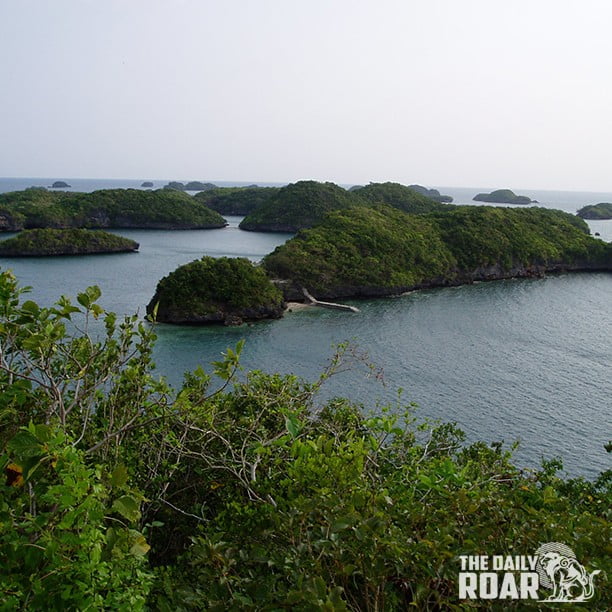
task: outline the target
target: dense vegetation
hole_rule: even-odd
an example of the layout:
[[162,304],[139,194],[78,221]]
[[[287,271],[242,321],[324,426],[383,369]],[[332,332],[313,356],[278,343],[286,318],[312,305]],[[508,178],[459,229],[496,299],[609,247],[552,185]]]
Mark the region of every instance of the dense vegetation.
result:
[[490,193],[481,193],[474,196],[473,201],[481,201],[491,203],[525,204],[529,204],[533,202],[529,197],[516,195],[511,189],[501,189],[493,191]]
[[223,227],[227,224],[220,215],[201,204],[188,195],[179,191],[167,190],[107,189],[89,193],[67,192],[52,192],[42,189],[28,189],[23,191],[0,194],[0,229],[11,231],[34,228],[66,228],[70,227],[93,228],[127,228],[177,229],[218,228]]
[[291,232],[310,227],[320,222],[329,211],[353,207],[356,199],[349,192],[330,182],[322,183],[311,181],[300,181],[281,188],[250,214],[240,224],[240,228],[245,230]]
[[222,215],[234,215],[245,216],[250,214],[279,191],[279,188],[273,187],[258,187],[239,187],[217,188],[196,194],[194,198],[208,206],[208,207]]
[[136,251],[139,246],[135,241],[100,230],[70,229],[34,229],[21,231],[17,236],[0,242],[0,256],[34,256],[92,254]]
[[[0,599],[4,610],[341,610],[370,611],[464,609],[457,593],[458,555],[532,554],[542,542],[566,542],[589,571],[599,570],[590,609],[609,609],[612,604],[608,577],[612,568],[609,551],[612,480],[608,471],[594,482],[561,479],[555,460],[532,472],[518,469],[500,443],[464,445],[462,433],[451,424],[417,424],[401,404],[372,413],[341,398],[323,402],[316,393],[327,378],[350,362],[350,351],[342,346],[319,380],[308,384],[294,377],[252,372],[233,383],[241,345],[214,365],[215,378],[200,369],[186,374],[183,386],[175,391],[152,376],[153,331],[133,317],[120,321],[98,305],[99,290],[93,286],[78,296],[76,305],[64,297],[49,309],[22,298],[11,273],[0,273],[0,465],[7,479],[0,487]],[[524,602],[481,600],[473,603],[480,609],[524,609]],[[98,320],[98,328],[89,331],[88,322]]]
[[384,295],[422,286],[433,286],[515,276],[534,275],[556,269],[612,269],[612,249],[610,245],[589,236],[587,224],[571,214],[540,208],[521,209],[465,206],[425,215],[408,215],[388,207],[380,206],[376,208],[361,207],[332,214],[318,226],[300,233],[264,259],[265,268],[274,276],[305,286],[318,297]]
[[246,258],[215,258],[207,256],[179,267],[159,282],[154,296],[147,307],[147,312],[155,315],[158,321],[182,324],[222,323],[229,324],[239,324],[246,320],[281,317],[283,309],[282,293],[271,283],[263,269],[253,264]]
[[593,205],[587,205],[576,212],[578,216],[584,219],[600,220],[612,219],[612,203],[601,203]]
[[445,210],[450,207],[432,199],[410,187],[405,186],[398,183],[387,182],[385,183],[373,183],[351,192],[364,201],[371,204],[383,203],[409,213],[423,213],[435,210]]

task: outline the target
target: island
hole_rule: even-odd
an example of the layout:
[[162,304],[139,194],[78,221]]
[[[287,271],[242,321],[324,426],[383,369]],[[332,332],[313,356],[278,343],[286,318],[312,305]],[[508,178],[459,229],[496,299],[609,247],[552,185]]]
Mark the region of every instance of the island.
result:
[[316,299],[353,298],[395,295],[417,289],[459,285],[482,281],[521,277],[538,277],[550,272],[591,270],[612,270],[612,245],[592,237],[585,222],[571,214],[543,208],[505,208],[482,206],[457,206],[452,210],[419,215],[407,214],[386,205],[372,207],[357,207],[350,210],[333,212],[317,226],[301,232],[264,258],[262,265],[283,289],[286,300],[303,300],[302,289],[306,288]]
[[332,182],[300,181],[281,188],[242,220],[239,227],[244,230],[268,232],[295,232],[301,229],[308,228],[320,222],[330,211],[353,207],[359,202],[348,192]]
[[607,220],[612,219],[612,203],[597,203],[599,204],[583,206],[576,214],[583,219],[594,220]]
[[187,325],[221,324],[228,325],[239,325],[244,322],[278,318],[282,316],[285,306],[282,293],[268,278],[264,269],[245,258],[215,258],[206,256],[201,259],[181,266],[158,282],[155,294],[146,309],[149,316],[160,322]]
[[428,196],[421,193],[413,188],[394,182],[386,182],[384,183],[370,183],[369,185],[350,191],[354,196],[360,199],[365,203],[370,205],[372,204],[383,203],[408,213],[420,214],[434,211],[435,210],[447,210],[451,205],[437,201]]
[[480,193],[473,197],[473,201],[480,201],[490,203],[503,203],[510,204],[525,205],[533,203],[537,203],[537,201],[525,196],[516,195],[511,189],[500,189],[487,193]]
[[71,185],[63,181],[56,181],[49,187],[55,189],[71,188]]
[[168,190],[187,191],[205,191],[217,188],[216,184],[210,183],[205,183],[198,181],[190,181],[185,184],[181,182],[175,181],[171,181],[162,188]]
[[214,189],[201,192],[192,196],[197,200],[222,215],[246,216],[252,213],[278,192],[280,188],[272,187],[264,187],[250,186],[248,187],[218,187]]
[[442,195],[437,189],[429,188],[416,184],[407,186],[411,189],[425,196],[438,202],[449,203],[453,202],[452,196]]
[[184,192],[171,190],[114,189],[100,190],[89,193],[73,192],[55,192],[37,189],[0,194],[0,231],[18,231],[22,229],[45,228],[95,228],[100,229],[119,228],[180,230],[189,229],[213,229],[226,227],[227,223],[223,217]]
[[141,187],[146,188],[150,188],[154,187],[154,183],[150,181],[144,181],[143,183],[142,181]]
[[70,229],[34,229],[21,231],[17,236],[0,242],[0,257],[30,257],[76,255],[84,255],[135,252],[140,248],[138,243],[130,239],[100,230]]

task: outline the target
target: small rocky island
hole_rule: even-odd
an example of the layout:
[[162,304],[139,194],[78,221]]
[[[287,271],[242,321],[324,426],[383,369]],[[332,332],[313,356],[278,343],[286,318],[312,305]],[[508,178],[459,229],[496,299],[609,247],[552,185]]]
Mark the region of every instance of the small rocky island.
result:
[[583,206],[576,214],[583,219],[596,220],[607,220],[612,219],[612,203],[597,203],[599,204]]
[[212,324],[239,325],[244,322],[280,318],[285,308],[282,293],[270,280],[263,269],[245,258],[215,258],[206,256],[201,259],[181,266],[158,282],[155,294],[147,307],[147,314],[161,322],[186,325],[201,325]]
[[32,257],[74,255],[85,255],[115,253],[134,252],[138,250],[140,244],[127,238],[99,230],[73,229],[33,229],[21,231],[17,236],[0,242],[0,257]]
[[474,196],[473,201],[480,201],[490,203],[501,203],[510,204],[527,205],[533,203],[537,203],[537,201],[525,196],[516,195],[511,189],[500,189],[487,193],[481,193]]
[[71,188],[71,185],[63,181],[55,181],[50,187],[50,188],[57,189]]
[[206,183],[198,181],[190,181],[186,183],[187,184],[177,181],[171,181],[162,188],[164,189],[170,190],[185,191],[206,191],[216,189],[217,185],[210,183]]
[[144,181],[143,183],[142,181],[141,187],[146,188],[152,188],[154,187],[154,183],[150,181]]

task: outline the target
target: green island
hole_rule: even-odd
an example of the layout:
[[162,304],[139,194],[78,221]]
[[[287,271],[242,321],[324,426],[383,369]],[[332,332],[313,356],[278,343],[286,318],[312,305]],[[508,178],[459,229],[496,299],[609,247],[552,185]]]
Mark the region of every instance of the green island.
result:
[[246,258],[206,257],[181,266],[158,282],[155,294],[147,307],[147,313],[160,322],[191,325],[212,324],[239,325],[243,322],[282,317],[284,306],[282,292],[273,285],[262,268],[254,265]]
[[451,203],[453,200],[452,196],[444,195],[440,193],[438,189],[428,188],[417,184],[413,184],[408,186],[411,189],[429,198],[439,202],[446,203]]
[[408,213],[412,213],[416,214],[430,212],[436,210],[447,210],[452,208],[452,206],[435,200],[412,188],[398,183],[390,182],[383,183],[372,183],[358,189],[354,189],[351,193],[360,199],[365,203],[372,205],[373,204],[383,203]]
[[599,203],[594,205],[588,205],[578,210],[576,214],[583,219],[598,220],[605,220],[612,219],[612,203]]
[[227,223],[220,215],[183,192],[171,190],[109,189],[89,193],[73,192],[53,192],[43,189],[32,188],[21,191],[0,194],[0,231],[16,231],[34,228],[127,228],[150,229],[209,229],[226,227]]
[[168,190],[189,191],[204,191],[218,188],[215,184],[211,183],[206,183],[199,181],[191,181],[184,183],[177,181],[171,181],[162,188]]
[[278,232],[293,232],[310,227],[318,223],[331,211],[354,206],[360,202],[350,193],[335,184],[330,182],[322,183],[314,181],[300,181],[279,189],[242,220],[239,226],[243,230]]
[[420,215],[407,214],[387,206],[380,205],[375,207],[360,207],[331,213],[318,226],[302,231],[264,258],[263,265],[273,278],[284,280],[287,299],[300,299],[300,287],[305,287],[317,298],[384,296],[420,288],[464,284],[476,281],[529,276],[540,276],[548,272],[571,270],[612,270],[612,245],[592,237],[585,222],[571,214],[542,208],[517,209],[476,206],[452,206],[447,210]]
[[516,195],[511,189],[501,189],[490,192],[492,193],[481,193],[474,196],[473,201],[480,201],[490,203],[502,203],[524,205],[538,202],[526,196],[522,196]]
[[203,191],[192,196],[197,200],[222,215],[248,216],[278,192],[280,188],[272,187],[264,187],[250,186],[248,187],[218,187],[214,189]]
[[50,256],[100,254],[109,253],[134,252],[138,250],[140,244],[130,239],[100,230],[72,229],[34,229],[21,231],[17,236],[0,242],[0,257],[7,257]]
[[[589,573],[593,592],[588,609],[610,610],[612,599],[607,578],[612,572],[609,550],[612,473],[609,469],[592,480],[564,477],[560,460],[547,458],[535,469],[522,469],[501,441],[468,442],[456,424],[417,420],[414,407],[401,397],[388,406],[355,404],[341,397],[325,398],[325,382],[350,362],[350,347],[340,345],[318,379],[306,382],[292,375],[253,371],[239,375],[242,341],[209,368],[185,372],[183,383],[175,388],[154,373],[155,328],[132,316],[121,319],[99,305],[100,290],[92,285],[72,300],[65,296],[48,308],[28,299],[10,271],[0,272],[0,466],[4,475],[0,490],[0,596],[5,610],[178,610],[314,610],[346,611],[463,610],[467,602],[458,598],[459,555],[533,555],[543,542],[567,542]],[[515,610],[542,606],[536,602],[481,599],[468,609]],[[95,339],[84,331],[93,319],[101,324]],[[542,585],[535,598],[545,599],[553,592]]]

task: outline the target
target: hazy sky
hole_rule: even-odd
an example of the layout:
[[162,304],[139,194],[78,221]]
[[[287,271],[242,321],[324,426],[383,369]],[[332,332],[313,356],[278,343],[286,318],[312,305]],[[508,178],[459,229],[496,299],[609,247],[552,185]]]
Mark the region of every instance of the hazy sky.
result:
[[603,0],[0,0],[0,176],[184,179],[287,182],[307,178],[347,183],[388,180],[437,186],[475,186],[612,191],[612,1]]

